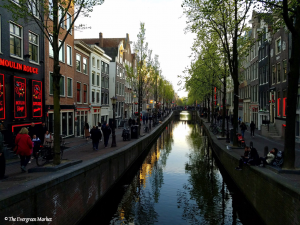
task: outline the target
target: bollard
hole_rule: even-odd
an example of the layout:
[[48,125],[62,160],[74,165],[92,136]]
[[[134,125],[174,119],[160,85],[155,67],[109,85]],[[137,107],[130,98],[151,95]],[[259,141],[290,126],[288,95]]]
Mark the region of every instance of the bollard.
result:
[[268,150],[268,146],[265,146],[264,149],[264,157],[266,157],[269,151]]

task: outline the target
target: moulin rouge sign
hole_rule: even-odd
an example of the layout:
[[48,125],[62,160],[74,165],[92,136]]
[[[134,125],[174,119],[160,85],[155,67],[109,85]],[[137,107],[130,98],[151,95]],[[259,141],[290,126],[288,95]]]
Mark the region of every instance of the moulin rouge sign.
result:
[[30,73],[37,74],[38,74],[38,68],[30,67],[32,66],[27,66],[22,64],[7,60],[3,59],[0,59],[0,66],[8,67],[14,69]]
[[33,117],[42,117],[42,82],[40,81],[33,80],[32,83],[32,102],[32,109]]
[[27,116],[26,113],[26,79],[24,78],[18,77],[14,77],[14,117],[17,118],[24,118]]

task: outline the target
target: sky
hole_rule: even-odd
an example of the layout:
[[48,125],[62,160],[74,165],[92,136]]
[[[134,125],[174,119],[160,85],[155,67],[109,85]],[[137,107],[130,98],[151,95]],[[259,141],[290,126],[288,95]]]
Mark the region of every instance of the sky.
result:
[[[173,84],[174,91],[181,97],[187,97],[187,92],[183,91],[179,91],[178,81],[181,80],[176,76],[182,75],[185,68],[190,65],[191,59],[189,57],[192,53],[191,48],[193,41],[194,34],[189,33],[185,34],[184,29],[186,26],[186,19],[184,15],[181,6],[183,0],[106,0],[103,4],[95,7],[89,18],[79,17],[75,25],[84,24],[92,28],[82,31],[75,31],[75,38],[98,38],[101,31],[104,38],[125,38],[127,32],[131,41],[136,42],[138,33],[140,29],[140,22],[145,23],[146,35],[146,42],[148,42],[149,49],[152,49],[152,56],[159,55],[160,68],[164,77]],[[131,46],[133,51],[133,43]]]

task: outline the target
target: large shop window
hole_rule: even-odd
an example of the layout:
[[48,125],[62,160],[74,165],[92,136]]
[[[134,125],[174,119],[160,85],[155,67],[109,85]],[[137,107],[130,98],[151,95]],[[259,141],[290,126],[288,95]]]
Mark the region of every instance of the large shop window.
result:
[[4,74],[0,74],[0,119],[5,119],[5,89]]
[[42,82],[40,81],[33,80],[32,83],[32,113],[33,117],[42,117]]
[[10,54],[14,56],[20,57],[21,59],[23,49],[22,32],[22,27],[18,25],[11,22],[10,25]]
[[24,78],[18,77],[14,77],[14,117],[18,119],[21,118],[26,118],[27,114],[26,105],[26,79]]

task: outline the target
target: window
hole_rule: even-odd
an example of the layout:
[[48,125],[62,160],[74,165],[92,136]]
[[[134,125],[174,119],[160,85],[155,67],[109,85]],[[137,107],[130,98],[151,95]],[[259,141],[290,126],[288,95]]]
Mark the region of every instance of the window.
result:
[[105,71],[108,75],[109,73],[109,65],[105,63]]
[[40,1],[34,0],[30,0],[28,1],[28,5],[29,13],[30,13],[36,17],[38,17],[38,12],[37,7],[38,9],[38,2]]
[[100,92],[98,90],[96,94],[96,99],[97,103],[100,103]]
[[59,61],[64,62],[65,60],[65,54],[64,43],[61,42],[63,41],[59,41],[59,45],[61,45],[61,47],[59,53]]
[[54,55],[53,48],[51,42],[53,41],[52,36],[49,36],[50,41],[49,42],[49,56],[53,57]]
[[85,58],[83,58],[83,73],[86,74],[87,74],[87,59]]
[[100,87],[100,74],[97,74],[97,86]]
[[100,69],[100,60],[97,60],[97,68]]
[[284,73],[283,80],[284,82],[287,78],[287,60],[284,60],[283,63],[283,69]]
[[77,54],[76,55],[76,71],[82,72],[81,71],[81,56]]
[[77,102],[81,102],[81,83],[79,82],[77,82]]
[[[64,84],[65,86],[64,78],[66,77],[62,76],[61,75],[60,82],[60,96],[64,96],[65,94],[65,87]],[[49,91],[50,95],[53,95],[53,73],[50,73],[50,80],[49,78],[50,82],[48,83],[50,83],[49,87],[50,89]]]
[[283,92],[283,117],[286,117],[286,112],[287,98],[287,92],[285,89]]
[[105,68],[104,63],[105,62],[101,61],[101,71],[104,73],[105,72]]
[[11,55],[23,58],[20,56],[24,55],[22,53],[23,48],[22,43],[23,43],[22,38],[22,27],[13,23],[10,23],[10,55]]
[[105,88],[105,81],[104,77],[101,77],[101,87],[104,88]]
[[110,88],[109,87],[109,78],[106,78],[106,89]]
[[48,9],[49,13],[49,17],[52,21],[53,19],[53,0],[50,0],[48,1],[49,3]]
[[92,61],[92,66],[95,67],[95,58],[93,56]]
[[71,46],[68,46],[67,44],[67,63],[68,65],[72,65],[72,50]]
[[67,95],[68,97],[72,97],[73,95],[73,94],[72,91],[73,93],[72,88],[73,88],[72,85],[72,78],[67,78],[67,85],[68,91]]
[[273,85],[276,81],[276,69],[274,64],[272,67],[272,83]]
[[29,33],[29,49],[30,61],[32,61],[38,63],[39,61],[38,57],[39,49],[39,40],[38,35],[34,34],[30,32]]
[[91,76],[92,81],[92,85],[95,85],[95,72],[93,70],[92,74],[92,78]]
[[104,93],[102,91],[101,96],[101,104],[104,104]]
[[95,90],[92,90],[92,102],[95,102]]
[[278,92],[277,95],[277,116],[280,117],[280,102],[281,104],[280,92]]
[[277,65],[277,82],[280,82],[281,80],[281,76],[280,71],[281,73],[281,66],[279,62]]
[[87,103],[87,84],[82,85],[84,86],[84,92],[83,95],[84,93],[83,98],[83,102],[86,103]]
[[277,54],[281,53],[281,38],[280,38],[276,40],[275,43],[276,47],[275,48],[275,54]]
[[117,73],[116,71],[118,77],[119,75],[119,67],[117,65]]
[[59,21],[57,22],[61,21],[60,25],[61,27],[61,28],[65,29],[64,22],[64,18],[63,17],[64,11],[63,7],[60,6],[58,12],[58,17]]
[[[67,22],[66,20],[67,24],[67,29],[68,31],[71,26],[72,21],[72,17],[68,12],[67,15]],[[72,30],[71,28],[69,33],[72,34]]]

